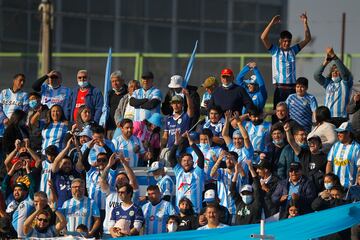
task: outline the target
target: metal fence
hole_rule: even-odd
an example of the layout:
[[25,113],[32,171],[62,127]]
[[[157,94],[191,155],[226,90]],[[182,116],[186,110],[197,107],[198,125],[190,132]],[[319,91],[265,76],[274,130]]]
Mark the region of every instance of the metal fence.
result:
[[[126,79],[139,79],[143,71],[151,70],[155,76],[155,85],[165,92],[171,76],[175,74],[184,75],[190,54],[147,53],[113,53],[112,70],[122,70]],[[256,61],[259,68],[264,77],[269,95],[269,102],[271,99],[273,88],[271,84],[271,56],[267,54],[236,53],[232,54],[208,54],[202,53],[196,55],[196,59],[192,75],[190,81],[190,85],[200,86],[204,79],[209,76],[219,76],[221,69],[228,67],[237,72],[249,61]],[[107,53],[52,53],[52,68],[61,71],[63,75],[63,85],[72,87],[76,85],[76,74],[79,69],[88,69],[91,83],[102,89],[103,85]],[[38,71],[39,54],[9,53],[0,53],[0,89],[10,87],[12,83],[12,77],[15,73],[22,72],[27,76],[27,81],[25,85],[25,90],[31,91],[32,82],[36,80],[40,74]],[[318,98],[319,104],[323,103],[324,89],[313,80],[313,74],[316,69],[322,62],[324,57],[324,53],[302,53],[297,56],[297,76],[303,76],[309,79],[309,92]],[[345,54],[344,59],[345,64],[353,73],[356,84],[360,74],[360,54]],[[201,87],[198,92],[202,92]]]

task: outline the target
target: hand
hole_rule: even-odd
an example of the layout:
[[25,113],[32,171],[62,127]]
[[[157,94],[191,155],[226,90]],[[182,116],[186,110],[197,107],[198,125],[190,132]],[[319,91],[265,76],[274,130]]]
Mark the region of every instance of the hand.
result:
[[54,188],[53,183],[53,182],[50,178],[47,182],[48,187],[51,189],[53,189]]
[[245,160],[245,161],[248,167],[250,168],[254,165],[252,165],[252,160],[248,159]]
[[237,162],[235,165],[235,173],[238,174],[243,170],[241,163]]
[[182,92],[185,96],[189,96],[190,95],[188,90],[185,88],[184,89],[183,87]]
[[261,161],[262,160],[265,160],[266,158],[266,154],[264,153],[260,153],[259,157]]
[[[222,151],[221,152],[217,160],[217,161],[221,161],[224,157],[228,155],[228,152],[224,150]],[[216,155],[214,153],[213,158],[214,159],[216,159]]]
[[150,160],[154,157],[153,156],[152,152],[146,152],[144,156],[144,159],[146,160]]
[[288,122],[284,124],[284,128],[285,132],[289,132],[291,129],[289,122]]
[[125,166],[129,167],[130,163],[130,158],[123,158],[125,157],[121,158],[120,160],[123,165],[124,166]]
[[26,173],[27,171],[28,175],[31,171],[30,164],[30,160],[25,160]]
[[72,143],[74,142],[74,140],[72,136],[67,142],[66,147],[66,148],[70,148]]
[[48,77],[52,76],[55,72],[56,71],[52,70],[47,74]]
[[134,154],[135,153],[139,153],[140,149],[140,146],[139,145],[135,145],[133,149]]
[[280,23],[281,21],[280,15],[275,15],[272,19],[271,21],[271,25],[274,25]]
[[21,140],[17,139],[16,139],[15,143],[15,147],[17,151],[19,151],[21,147]]
[[30,142],[29,138],[24,138],[26,139],[23,139],[25,146],[26,149],[29,149],[30,147]]
[[191,139],[189,135],[188,131],[186,131],[185,134],[188,140],[190,146],[194,143]]
[[225,115],[225,120],[228,122],[230,122],[232,117],[232,111],[231,110],[227,110],[224,115]]
[[107,167],[109,167],[109,168],[113,166],[117,161],[119,158],[117,157],[118,155],[118,153],[114,152],[110,157],[108,162]]
[[320,197],[323,199],[327,199],[331,198],[330,192],[326,190],[324,192],[323,190],[320,194]]
[[280,199],[280,202],[283,202],[287,200],[288,196],[288,194],[284,195],[282,195]]
[[360,100],[360,93],[356,93],[354,96],[354,100],[355,102],[359,102]]
[[89,148],[93,148],[95,144],[97,141],[96,139],[92,139],[89,144],[88,146]]
[[176,129],[175,134],[175,145],[179,145],[181,138],[180,130],[178,129]]
[[307,24],[308,18],[307,17],[307,13],[305,12],[300,15],[300,20],[305,24]]
[[9,176],[11,176],[17,171],[21,169],[23,165],[23,162],[20,160],[19,160],[13,164],[8,173]]
[[146,196],[140,196],[139,199],[140,202],[146,201]]
[[326,53],[328,57],[333,58],[335,55],[335,53],[332,47],[327,47],[326,49]]
[[256,67],[256,62],[250,62],[246,65],[252,69]]
[[261,181],[260,180],[261,188],[262,190],[266,192],[269,192],[271,190],[266,186],[265,182]]
[[3,123],[6,127],[8,124],[9,120],[10,119],[6,118],[3,120]]
[[77,124],[73,124],[71,128],[71,132],[72,134],[76,131],[77,127]]
[[296,201],[299,199],[299,194],[295,193],[292,193],[292,198],[295,202]]
[[106,146],[105,145],[105,142],[103,138],[99,139],[98,139],[96,143],[98,143],[96,144],[102,147]]

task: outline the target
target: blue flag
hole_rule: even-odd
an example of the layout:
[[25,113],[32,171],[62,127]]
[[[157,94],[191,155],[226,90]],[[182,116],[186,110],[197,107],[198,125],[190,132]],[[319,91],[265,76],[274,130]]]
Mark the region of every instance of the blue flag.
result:
[[194,47],[193,51],[188,63],[186,71],[184,78],[184,82],[183,87],[186,88],[188,84],[192,71],[195,58],[197,48],[198,44],[198,40],[197,40]]
[[111,88],[111,81],[110,77],[111,73],[112,55],[112,50],[110,47],[109,50],[106,67],[104,82],[104,90],[103,94],[104,98],[104,103],[102,109],[102,114],[99,123],[99,125],[103,126],[105,129],[106,122],[109,116],[110,109],[109,105],[108,92]]

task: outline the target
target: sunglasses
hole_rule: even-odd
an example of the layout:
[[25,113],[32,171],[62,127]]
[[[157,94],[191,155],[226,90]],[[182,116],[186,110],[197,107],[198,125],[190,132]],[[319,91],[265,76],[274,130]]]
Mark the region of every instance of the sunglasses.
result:
[[45,223],[49,222],[49,220],[44,218],[38,218],[37,220],[41,222],[45,222]]
[[102,163],[106,163],[107,161],[107,159],[105,158],[101,158],[97,159],[97,162]]

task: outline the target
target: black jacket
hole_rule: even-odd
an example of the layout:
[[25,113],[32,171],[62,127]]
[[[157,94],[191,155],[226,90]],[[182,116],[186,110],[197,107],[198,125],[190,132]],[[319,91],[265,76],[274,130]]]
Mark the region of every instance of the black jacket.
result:
[[270,189],[269,192],[266,192],[261,189],[260,188],[260,193],[262,204],[264,211],[266,219],[267,218],[275,214],[279,211],[279,206],[273,203],[272,200],[272,194],[274,193],[279,181],[279,179],[276,175],[272,175],[270,179],[266,184],[266,186]]

